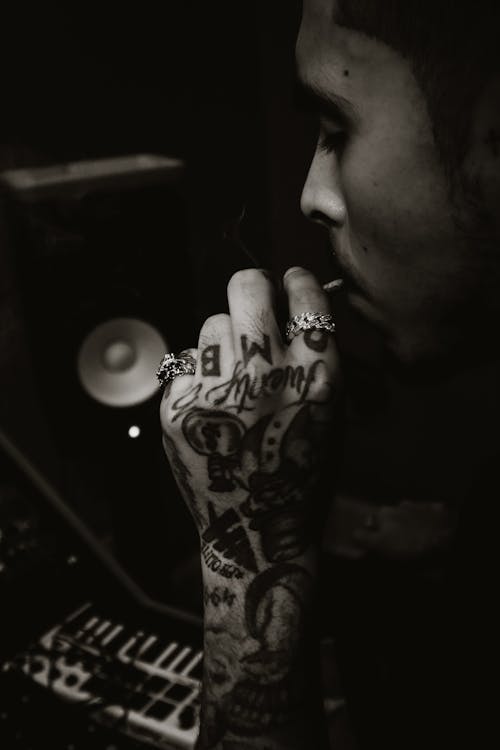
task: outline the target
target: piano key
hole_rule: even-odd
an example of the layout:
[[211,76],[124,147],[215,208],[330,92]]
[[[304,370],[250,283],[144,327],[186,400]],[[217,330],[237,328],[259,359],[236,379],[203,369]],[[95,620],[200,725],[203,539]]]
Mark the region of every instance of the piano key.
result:
[[149,647],[149,646],[153,644],[155,640],[156,640],[154,636],[150,636],[146,638],[145,638],[140,646],[140,647],[137,652],[137,658],[143,661],[143,656]]
[[193,690],[191,686],[187,686],[179,683],[175,683],[168,691],[165,696],[165,697],[178,703],[182,702]]
[[137,660],[144,644],[147,639],[142,631],[139,631],[130,637],[128,642],[121,651],[119,655],[122,659],[133,661]]
[[101,637],[108,629],[111,625],[111,623],[109,620],[105,620],[96,628],[95,632],[95,636],[100,638],[101,640]]
[[61,627],[62,631],[69,634],[74,634],[80,631],[82,625],[88,620],[92,605],[90,603],[86,603],[74,613],[66,620],[63,623]]
[[106,646],[123,630],[123,626],[121,625],[117,625],[110,631],[109,631],[101,641],[101,646]]
[[186,652],[183,658],[180,658],[175,664],[175,669],[176,673],[181,674],[186,669],[187,665],[191,663],[192,659],[192,652],[191,648],[187,648]]
[[188,647],[184,647],[177,655],[166,664],[162,664],[162,667],[169,671],[175,671],[177,664],[183,663],[186,657],[191,653],[191,649]]
[[141,651],[141,661],[151,664],[156,663],[156,660],[165,652],[166,646],[166,641],[160,641],[157,637],[153,636],[153,640],[146,646]]
[[99,622],[99,619],[95,616],[91,616],[87,621],[80,629],[76,634],[76,637],[81,637],[82,635],[86,635],[90,633],[96,626]]
[[196,680],[201,681],[203,674],[203,652],[198,652],[198,653],[191,663],[186,669],[183,674],[192,678]]
[[135,641],[135,640],[125,628],[122,628],[121,632],[110,642],[106,650],[111,654],[119,657],[122,653],[126,653],[128,649]]
[[179,644],[175,642],[170,643],[161,655],[156,663],[156,666],[161,667],[166,666],[172,655],[176,650],[179,646]]
[[163,721],[168,718],[175,709],[177,707],[172,704],[167,703],[162,701],[156,701],[150,706],[149,706],[145,712],[145,716],[154,719],[158,721]]

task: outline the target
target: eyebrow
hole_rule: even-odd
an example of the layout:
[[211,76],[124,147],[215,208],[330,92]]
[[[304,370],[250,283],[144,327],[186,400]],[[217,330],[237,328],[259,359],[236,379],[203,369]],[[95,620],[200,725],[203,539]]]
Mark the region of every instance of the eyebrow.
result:
[[295,84],[294,97],[296,105],[301,111],[317,113],[340,122],[340,124],[351,125],[356,123],[359,119],[359,115],[356,109],[350,101],[340,95],[333,92],[327,92],[314,84],[306,82],[298,76],[295,79]]

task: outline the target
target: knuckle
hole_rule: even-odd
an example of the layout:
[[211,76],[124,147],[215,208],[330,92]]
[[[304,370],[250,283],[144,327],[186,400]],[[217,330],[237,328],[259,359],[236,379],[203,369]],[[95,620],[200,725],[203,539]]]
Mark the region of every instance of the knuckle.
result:
[[165,389],[164,395],[160,404],[160,423],[163,434],[172,434],[176,432],[180,423],[174,420],[176,413],[175,406],[176,400],[183,396],[186,390],[185,381],[186,378],[193,378],[188,374],[187,376],[180,376],[176,378],[167,385]]
[[288,287],[294,287],[300,285],[310,285],[315,282],[315,278],[311,272],[301,267],[294,267],[285,274],[284,279],[284,285]]
[[253,311],[245,311],[242,317],[242,325],[247,336],[248,337],[253,340],[260,340],[267,329],[267,318],[264,312],[260,310]]
[[206,319],[200,331],[200,339],[211,338],[225,334],[228,330],[230,326],[230,316],[225,313],[219,313],[211,316]]
[[254,268],[240,270],[233,274],[228,284],[228,293],[236,293],[241,292],[250,287],[262,284],[266,278],[266,274],[262,270]]
[[309,396],[317,401],[326,402],[333,400],[337,397],[339,390],[339,374],[323,363],[321,367],[317,368],[309,385]]
[[336,391],[333,379],[328,380],[326,379],[319,379],[311,384],[309,394],[314,400],[321,402],[327,402],[333,399]]

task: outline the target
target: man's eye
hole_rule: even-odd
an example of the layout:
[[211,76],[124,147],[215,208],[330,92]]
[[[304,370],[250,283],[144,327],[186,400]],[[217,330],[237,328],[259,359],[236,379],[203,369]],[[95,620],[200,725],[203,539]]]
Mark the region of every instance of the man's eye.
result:
[[341,155],[346,145],[347,139],[347,134],[345,130],[335,130],[337,131],[325,132],[321,132],[318,141],[318,148],[325,153],[329,154],[334,152],[337,156]]

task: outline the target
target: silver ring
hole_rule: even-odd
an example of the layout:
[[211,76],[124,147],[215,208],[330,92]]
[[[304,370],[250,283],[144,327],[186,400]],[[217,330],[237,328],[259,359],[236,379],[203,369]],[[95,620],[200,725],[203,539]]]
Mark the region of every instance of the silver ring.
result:
[[330,333],[335,333],[335,324],[332,315],[327,313],[323,314],[314,312],[305,312],[295,316],[288,321],[286,328],[286,338],[289,343],[295,335],[296,336],[303,331],[308,330],[324,330]]
[[156,373],[161,386],[165,387],[169,383],[173,381],[177,376],[188,374],[194,374],[196,369],[196,361],[194,357],[188,354],[181,354],[177,356],[172,353],[166,353],[163,358]]

